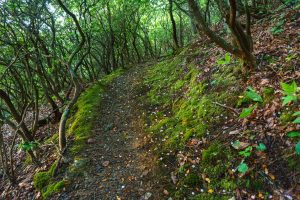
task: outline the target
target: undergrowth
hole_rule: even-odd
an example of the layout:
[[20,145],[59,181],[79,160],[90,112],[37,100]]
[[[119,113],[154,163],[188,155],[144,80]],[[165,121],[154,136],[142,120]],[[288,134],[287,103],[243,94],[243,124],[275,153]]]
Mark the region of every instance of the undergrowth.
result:
[[[39,172],[35,174],[33,179],[35,188],[41,192],[43,200],[49,198],[55,194],[61,192],[65,186],[66,187],[70,180],[68,180],[80,172],[79,168],[82,169],[88,162],[83,158],[80,155],[81,150],[84,149],[87,143],[87,139],[91,136],[93,126],[98,114],[97,110],[101,102],[101,97],[105,88],[111,81],[122,73],[122,70],[118,70],[106,76],[99,81],[88,88],[83,92],[76,103],[73,108],[72,115],[67,123],[68,128],[67,132],[68,138],[72,140],[68,148],[68,159],[72,159],[75,161],[70,165],[64,167],[65,178],[60,177],[62,176],[55,177],[54,171],[57,166],[57,161],[55,161],[47,171]],[[51,143],[58,144],[58,135],[57,133],[44,142],[47,144]]]
[[[240,85],[241,80],[237,78],[241,72],[241,64],[237,61],[231,60],[226,54],[226,62],[220,62],[213,65],[208,69],[204,69],[204,62],[195,57],[190,57],[184,56],[190,48],[186,48],[180,54],[175,56],[152,67],[148,72],[145,83],[150,89],[147,95],[147,101],[151,108],[149,132],[158,140],[156,151],[162,158],[167,160],[170,155],[176,156],[181,155],[181,151],[190,152],[190,154],[199,154],[194,157],[200,157],[200,162],[193,164],[186,161],[184,165],[179,159],[178,167],[173,168],[179,179],[175,189],[171,192],[176,199],[181,199],[184,197],[192,197],[191,191],[199,191],[201,187],[205,192],[193,197],[193,199],[228,199],[229,195],[236,189],[238,183],[228,174],[228,170],[234,167],[232,162],[234,155],[228,144],[224,144],[216,139],[222,132],[220,125],[234,116],[230,111],[220,104],[230,107],[235,107],[242,89]],[[202,145],[206,146],[201,154],[191,150],[186,147],[194,139],[201,141]],[[214,191],[227,191],[221,196]],[[223,60],[222,54],[219,60]]]

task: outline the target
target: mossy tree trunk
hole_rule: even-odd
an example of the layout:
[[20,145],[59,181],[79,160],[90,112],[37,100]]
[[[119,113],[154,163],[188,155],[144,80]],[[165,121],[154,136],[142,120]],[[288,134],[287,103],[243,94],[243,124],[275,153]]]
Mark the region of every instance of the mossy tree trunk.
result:
[[66,122],[68,118],[70,111],[79,98],[81,91],[81,87],[79,81],[79,80],[72,67],[72,64],[73,60],[78,52],[82,49],[86,41],[85,36],[79,23],[79,22],[74,14],[63,4],[61,0],[57,0],[58,3],[63,10],[72,18],[81,37],[81,41],[77,47],[72,53],[69,58],[67,63],[67,67],[71,76],[72,82],[75,89],[73,98],[71,100],[66,107],[61,118],[59,128],[59,147],[61,152],[65,151],[66,143]]
[[175,50],[179,48],[179,44],[177,34],[177,29],[176,24],[173,13],[173,0],[169,0],[169,14],[172,26],[172,35],[174,44],[174,48]]

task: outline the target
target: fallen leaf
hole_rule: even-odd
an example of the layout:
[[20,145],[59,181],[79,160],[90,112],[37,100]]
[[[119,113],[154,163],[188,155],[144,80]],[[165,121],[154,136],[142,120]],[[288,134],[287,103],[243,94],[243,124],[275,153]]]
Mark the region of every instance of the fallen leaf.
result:
[[272,174],[270,173],[268,174],[271,179],[274,180],[275,180],[275,176]]
[[109,165],[109,161],[105,161],[101,164],[105,167],[107,167]]
[[209,178],[205,178],[205,181],[209,183],[211,182]]
[[231,131],[230,130],[229,135],[239,134],[240,130],[233,130],[235,131]]
[[261,81],[261,85],[265,85],[270,82],[269,81],[268,79],[262,79]]
[[168,196],[169,194],[169,193],[165,188],[163,191],[164,195]]
[[89,144],[91,144],[95,142],[96,140],[92,138],[89,138],[87,142]]

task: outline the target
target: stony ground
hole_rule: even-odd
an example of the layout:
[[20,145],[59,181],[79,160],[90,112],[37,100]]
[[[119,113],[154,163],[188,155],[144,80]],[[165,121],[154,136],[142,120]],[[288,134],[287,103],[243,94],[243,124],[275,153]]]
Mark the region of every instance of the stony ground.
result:
[[138,66],[129,70],[123,75],[115,79],[108,87],[102,99],[99,111],[99,117],[94,129],[95,135],[89,139],[84,155],[91,161],[83,177],[79,177],[73,182],[69,192],[61,196],[62,199],[125,199],[160,199],[159,196],[160,185],[155,177],[155,171],[154,167],[156,159],[150,149],[150,139],[144,131],[143,112],[143,106],[139,97],[145,93],[141,88],[141,83],[146,67]]

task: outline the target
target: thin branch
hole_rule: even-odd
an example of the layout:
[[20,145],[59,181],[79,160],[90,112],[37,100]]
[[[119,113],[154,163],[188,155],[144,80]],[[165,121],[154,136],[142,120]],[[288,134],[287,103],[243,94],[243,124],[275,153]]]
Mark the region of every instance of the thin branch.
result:
[[236,115],[239,115],[238,111],[235,109],[231,107],[225,105],[217,102],[212,102],[215,104],[219,106],[227,109],[232,112]]

